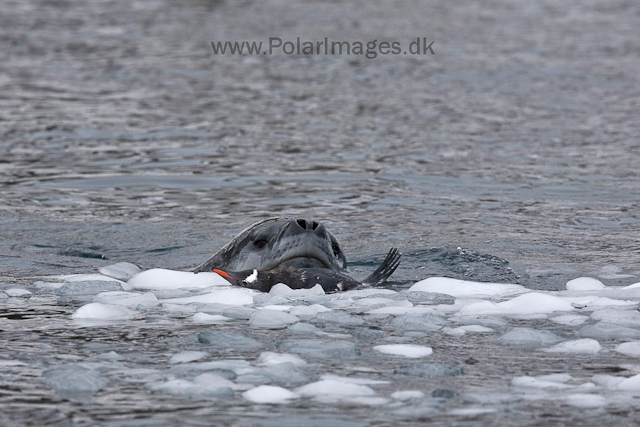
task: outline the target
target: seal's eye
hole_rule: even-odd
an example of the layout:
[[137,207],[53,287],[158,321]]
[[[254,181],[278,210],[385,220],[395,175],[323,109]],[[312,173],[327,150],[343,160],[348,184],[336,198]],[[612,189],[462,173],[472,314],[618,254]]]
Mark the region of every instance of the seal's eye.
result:
[[340,254],[341,253],[340,248],[337,243],[333,243],[332,245],[332,249],[335,257],[338,257]]
[[256,240],[254,243],[255,246],[260,249],[264,248],[267,244],[268,243],[267,240],[263,239],[258,239],[260,240]]

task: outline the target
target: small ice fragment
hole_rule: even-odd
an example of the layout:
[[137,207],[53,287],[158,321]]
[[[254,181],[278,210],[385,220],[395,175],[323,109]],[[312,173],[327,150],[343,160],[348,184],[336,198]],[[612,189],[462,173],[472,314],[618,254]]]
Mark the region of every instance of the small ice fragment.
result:
[[244,319],[248,320],[255,311],[256,310],[248,307],[243,307],[237,306],[239,307],[235,307],[225,308],[222,312],[223,316],[235,319]]
[[191,397],[192,396],[202,398],[228,398],[233,397],[234,393],[233,389],[236,384],[218,375],[209,373],[205,373],[198,376],[191,381],[180,379],[170,380],[163,383],[151,384],[149,387],[154,390],[172,394]]
[[630,328],[611,323],[601,321],[594,325],[589,325],[585,326],[579,330],[579,335],[582,337],[603,340],[631,340],[640,338],[640,330],[634,328]]
[[620,382],[617,387],[620,390],[630,391],[634,391],[635,392],[640,391],[640,374],[627,378]]
[[288,339],[278,343],[278,350],[300,354],[307,357],[316,358],[333,359],[331,360],[350,359],[360,356],[361,352],[357,349],[353,343],[345,341],[328,341],[312,339]]
[[[181,304],[190,304],[194,303],[211,304],[242,305],[249,305],[253,304],[253,296],[254,292],[241,288],[230,288],[232,289],[214,290],[204,294],[188,297],[167,299],[160,301],[164,303]],[[198,273],[201,274],[208,274],[206,273]]]
[[320,379],[325,380],[332,380],[341,381],[349,383],[365,385],[373,385],[388,384],[390,381],[380,380],[376,380],[365,378],[351,377],[339,376],[331,374],[323,374]]
[[280,283],[273,286],[269,292],[272,295],[278,295],[286,297],[302,297],[314,295],[324,295],[325,293],[324,289],[318,284],[313,287],[309,289],[293,289],[286,285],[281,283]]
[[514,328],[507,332],[500,337],[499,340],[502,344],[527,348],[541,347],[555,344],[564,340],[562,338],[549,331],[545,331],[528,328]]
[[315,326],[307,323],[296,323],[291,325],[287,328],[289,332],[298,335],[309,335],[324,334],[324,332],[319,329]]
[[365,321],[360,317],[351,315],[345,312],[341,311],[328,311],[324,312],[320,312],[315,316],[314,321],[325,323],[335,323],[347,326],[353,326],[362,325]]
[[608,265],[601,268],[598,275],[600,278],[607,279],[619,279],[635,277],[634,275],[630,274],[620,274],[621,268],[614,265]]
[[398,400],[405,400],[420,399],[425,397],[425,396],[424,392],[417,390],[406,390],[402,391],[397,391],[392,394],[391,393],[391,398]]
[[586,316],[568,314],[566,315],[562,315],[550,318],[550,320],[556,323],[565,325],[574,326],[578,326],[582,324],[587,320]]
[[444,333],[448,335],[456,337],[460,337],[466,335],[466,331],[463,328],[460,327],[456,328],[448,328],[444,330]]
[[242,394],[243,398],[251,402],[261,404],[276,404],[287,403],[293,399],[299,398],[299,395],[281,387],[275,386],[261,385],[245,392]]
[[194,322],[200,324],[212,324],[223,323],[231,319],[227,317],[220,315],[212,315],[201,312],[197,312],[192,318]]
[[567,404],[571,406],[582,408],[596,408],[601,407],[606,405],[607,403],[606,399],[602,396],[590,394],[577,393],[573,394],[567,395],[564,399]]
[[597,354],[601,349],[599,342],[593,339],[586,338],[577,340],[563,342],[551,347],[543,350],[549,352],[569,353],[586,354]]
[[199,351],[183,351],[172,356],[169,361],[170,364],[185,363],[194,361],[199,360],[207,356],[208,354],[207,352]]
[[102,292],[113,291],[123,291],[122,286],[116,281],[105,281],[89,280],[87,281],[75,281],[64,285],[56,290],[56,295],[63,297],[71,297],[92,295],[96,295]]
[[110,351],[110,352],[99,354],[94,357],[97,359],[103,360],[116,361],[122,360],[125,358],[114,351]]
[[202,344],[211,345],[220,349],[240,350],[244,350],[248,351],[260,349],[263,346],[261,342],[241,334],[216,330],[211,330],[202,332],[197,335],[198,342]]
[[479,325],[467,325],[460,327],[460,328],[467,332],[474,333],[490,333],[494,332],[494,329],[487,327]]
[[94,302],[117,305],[121,305],[129,307],[136,307],[140,305],[147,307],[153,307],[158,305],[158,300],[154,294],[150,292],[143,294],[130,292],[112,291],[102,292],[95,297]]
[[24,289],[18,288],[10,288],[3,291],[10,297],[27,298],[33,295],[30,291]]
[[424,357],[429,355],[433,352],[431,347],[422,346],[418,345],[406,344],[393,344],[391,345],[384,345],[374,346],[373,349],[381,353],[402,356],[410,358],[417,358]]
[[605,308],[592,312],[591,317],[594,319],[616,324],[630,326],[640,326],[640,312],[634,310],[615,308]]
[[103,275],[117,279],[126,282],[141,271],[139,267],[131,263],[125,262],[118,263],[103,267],[99,268],[99,272]]
[[99,274],[72,274],[70,275],[53,276],[53,278],[62,280],[66,282],[76,282],[99,281],[109,281],[114,282],[119,284],[123,284],[124,282],[114,278],[105,275]]
[[447,294],[456,297],[479,296],[486,297],[498,295],[508,295],[525,292],[529,291],[521,285],[489,283],[481,283],[442,277],[432,277],[415,283],[408,291],[433,292]]
[[391,323],[394,329],[405,331],[423,332],[424,333],[437,331],[441,329],[444,323],[444,320],[438,316],[433,315],[431,316],[419,316],[403,315],[395,318]]
[[460,312],[460,316],[473,315],[479,315],[496,314],[498,315],[551,313],[557,311],[572,311],[574,309],[571,303],[561,298],[550,295],[537,292],[531,292],[500,303],[493,303],[488,301],[472,304],[462,308]]
[[226,287],[230,286],[226,279],[213,272],[206,272],[196,273],[163,269],[150,269],[137,274],[126,283],[134,289],[161,290],[168,289],[191,288]]
[[619,384],[627,378],[615,376],[603,374],[597,374],[592,377],[592,382],[604,388],[609,389],[616,389]]
[[285,328],[289,325],[298,322],[299,318],[293,315],[284,312],[269,310],[258,310],[251,315],[249,322],[250,325],[255,328],[274,329],[281,329]]
[[297,366],[302,366],[307,365],[307,362],[297,356],[290,354],[284,353],[266,352],[262,352],[258,359],[258,364],[269,366],[274,365],[285,363],[291,363]]
[[566,389],[574,387],[557,381],[547,381],[532,377],[528,376],[520,376],[512,379],[511,384],[512,386],[517,387],[535,388],[542,389],[548,388],[559,389]]
[[296,388],[294,391],[304,396],[314,397],[325,396],[333,398],[360,396],[371,396],[375,395],[375,391],[369,387],[365,385],[356,384],[343,381],[333,380],[322,380],[312,383]]
[[633,342],[628,342],[620,344],[614,348],[614,351],[628,356],[635,357],[640,357],[640,341],[631,341]]
[[303,319],[309,319],[315,317],[318,313],[323,312],[330,311],[331,309],[325,307],[319,304],[314,304],[309,306],[296,306],[292,308],[289,312],[291,314],[299,317]]
[[293,306],[287,305],[264,305],[266,306],[258,307],[259,310],[263,310],[278,311],[287,312],[293,308]]
[[97,373],[90,369],[76,365],[65,365],[46,370],[43,375],[47,384],[54,389],[59,394],[66,398],[77,400],[85,400],[89,398],[103,387],[107,381]]
[[72,315],[72,319],[83,320],[126,320],[131,318],[135,313],[126,307],[122,306],[98,303],[89,303],[76,310]]
[[601,290],[607,287],[600,281],[596,279],[588,277],[581,277],[576,279],[571,280],[566,283],[566,289],[573,291],[586,291]]

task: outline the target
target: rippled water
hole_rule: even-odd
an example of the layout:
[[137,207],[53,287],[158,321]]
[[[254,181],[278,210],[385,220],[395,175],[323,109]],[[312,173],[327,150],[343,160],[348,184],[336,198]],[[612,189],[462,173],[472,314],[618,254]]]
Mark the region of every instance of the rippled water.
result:
[[[80,5],[66,1],[5,1],[0,7],[0,281],[3,287],[30,286],[39,276],[88,272],[117,261],[177,269],[202,262],[245,226],[261,218],[285,214],[322,221],[340,240],[356,275],[365,275],[391,246],[398,246],[406,255],[391,287],[398,290],[428,276],[462,277],[480,281],[517,282],[536,289],[562,289],[566,280],[585,274],[601,278],[608,285],[632,284],[637,278],[608,279],[610,270],[640,276],[638,234],[640,219],[640,160],[638,4],[626,1],[569,3],[504,1],[435,4],[420,2],[233,2],[197,1],[106,1]],[[190,333],[198,326],[164,317],[102,329],[73,327],[68,316],[78,307],[43,298],[2,308],[3,358],[24,360],[10,375],[2,371],[3,424],[129,424],[134,417],[144,423],[208,423],[214,413],[225,424],[268,423],[310,415],[305,405],[266,409],[233,402],[219,406],[142,393],[134,382],[113,382],[86,406],[61,401],[38,381],[45,366],[113,350],[130,352],[133,367],[154,369],[177,349],[162,338]],[[272,36],[286,38],[410,41],[422,35],[434,41],[435,55],[366,58],[351,56],[213,56],[211,40],[265,40]],[[553,421],[574,423],[590,421],[569,408],[543,408],[531,403],[495,418],[441,418],[441,423],[505,422],[536,425],[536,417],[549,409]],[[521,371],[520,352],[508,350],[492,368],[490,363],[446,387],[460,390],[502,387],[501,370]],[[358,407],[344,411],[343,425],[394,424],[405,422],[386,413]],[[482,347],[469,337],[452,347],[443,335],[444,359],[465,360]],[[569,364],[568,369],[614,369],[618,360],[602,356]],[[330,425],[336,414],[316,406],[308,424]],[[546,372],[548,359],[529,360],[532,372]],[[608,413],[598,425],[619,423],[618,415]]]

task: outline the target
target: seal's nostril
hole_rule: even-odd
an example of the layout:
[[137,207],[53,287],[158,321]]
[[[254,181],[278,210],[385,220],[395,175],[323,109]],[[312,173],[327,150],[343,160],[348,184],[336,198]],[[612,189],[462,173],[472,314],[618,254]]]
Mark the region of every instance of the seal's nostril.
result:
[[306,229],[306,220],[302,219],[295,220],[302,229]]
[[317,226],[318,228],[318,223],[314,221],[312,223],[312,230],[316,230]]

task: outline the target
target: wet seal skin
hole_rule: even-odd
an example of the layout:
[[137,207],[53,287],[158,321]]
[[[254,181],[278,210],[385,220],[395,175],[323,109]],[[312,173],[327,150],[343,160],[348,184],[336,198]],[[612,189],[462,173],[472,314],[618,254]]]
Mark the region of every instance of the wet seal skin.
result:
[[232,284],[267,292],[276,284],[283,283],[294,289],[307,289],[319,284],[327,292],[343,291],[360,287],[375,286],[384,283],[399,265],[401,255],[396,248],[392,248],[383,262],[371,275],[360,282],[346,274],[346,259],[338,241],[321,223],[295,218],[271,218],[256,223],[247,228],[206,261],[192,270],[193,272],[214,271],[224,277]]

